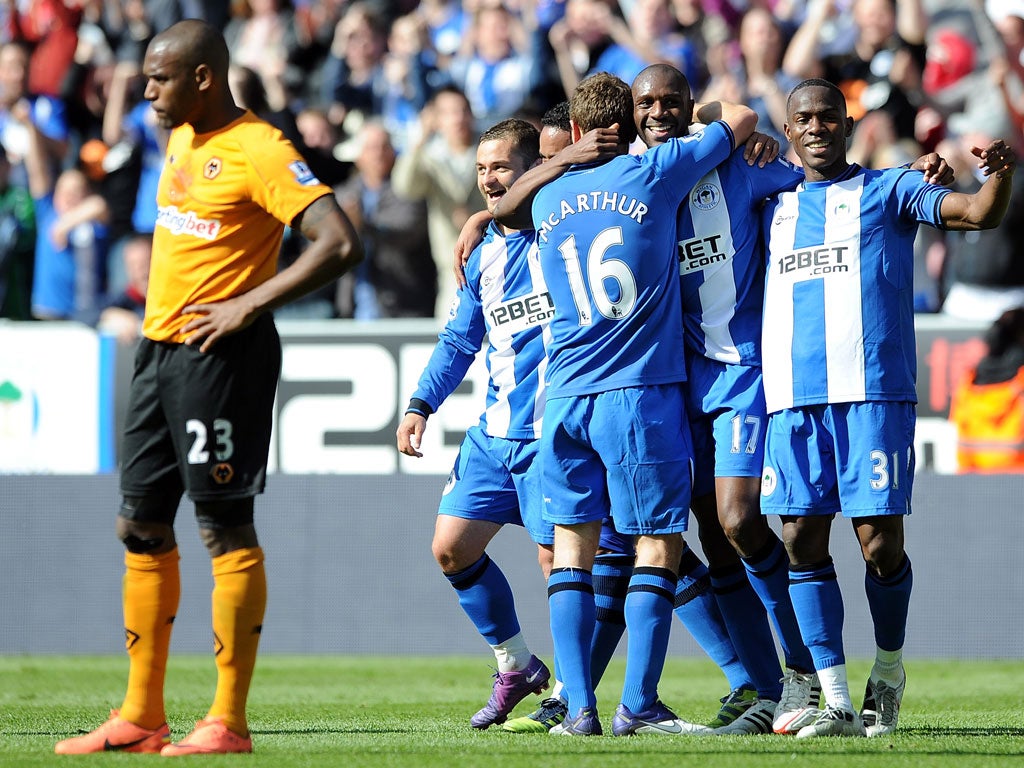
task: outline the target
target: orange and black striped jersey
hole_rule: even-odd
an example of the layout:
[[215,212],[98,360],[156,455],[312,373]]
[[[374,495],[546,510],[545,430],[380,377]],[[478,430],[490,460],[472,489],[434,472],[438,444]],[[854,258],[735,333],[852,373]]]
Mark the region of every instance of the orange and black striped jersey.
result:
[[184,342],[181,330],[192,316],[181,314],[185,305],[223,301],[248,291],[275,275],[284,227],[317,199],[333,191],[317,180],[289,141],[275,128],[248,112],[218,131],[197,135],[188,123],[175,129],[170,137],[157,195],[158,214],[155,230],[143,334],[154,341]]

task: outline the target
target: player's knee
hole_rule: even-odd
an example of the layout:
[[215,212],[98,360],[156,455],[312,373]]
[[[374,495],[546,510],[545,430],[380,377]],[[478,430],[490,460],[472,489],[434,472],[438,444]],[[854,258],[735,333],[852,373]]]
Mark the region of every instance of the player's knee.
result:
[[443,573],[454,573],[460,570],[461,559],[457,551],[452,542],[445,540],[439,540],[435,538],[432,544],[432,553]]
[[235,550],[257,547],[259,545],[254,526],[254,498],[242,498],[211,502],[196,502],[196,517],[199,527],[200,538],[213,558]]
[[862,553],[867,567],[877,576],[884,578],[895,572],[902,564],[905,557],[902,540],[892,536],[878,536],[873,538],[866,544],[862,546]]
[[176,546],[173,529],[162,524],[141,523],[123,518],[118,518],[115,532],[127,551],[133,554],[147,554],[154,555],[169,552]]
[[723,511],[721,522],[724,533],[735,550],[742,556],[748,556],[761,547],[767,537],[768,529],[767,523],[757,508],[752,515],[748,508],[733,508]]
[[134,554],[160,554],[172,550],[176,545],[173,528],[173,522],[178,502],[171,504],[169,499],[153,496],[145,497],[124,497],[116,523],[116,535],[128,551]]
[[435,559],[443,573],[448,574],[456,573],[469,567],[479,560],[486,551],[475,545],[471,545],[467,542],[447,537],[435,537],[432,544],[432,552]]

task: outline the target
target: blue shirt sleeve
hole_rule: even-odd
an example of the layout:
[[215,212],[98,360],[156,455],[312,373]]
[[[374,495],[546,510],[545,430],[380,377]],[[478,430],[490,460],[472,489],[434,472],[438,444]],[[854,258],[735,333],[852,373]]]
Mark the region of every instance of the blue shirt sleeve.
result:
[[668,189],[670,195],[682,199],[700,178],[727,159],[734,148],[734,137],[731,129],[724,121],[717,121],[703,129],[687,136],[672,139],[647,151],[641,157],[644,162],[649,162]]
[[913,170],[893,169],[886,172],[887,179],[892,185],[893,193],[897,200],[901,219],[913,224],[921,223],[942,229],[944,227],[940,213],[941,202],[952,190],[942,186],[925,182],[923,172]]
[[461,383],[483,344],[486,333],[486,327],[479,290],[480,278],[480,246],[476,247],[467,263],[465,269],[467,285],[460,288],[457,293],[454,313],[439,334],[439,339],[421,376],[416,390],[412,397],[428,403],[434,411]]
[[[780,156],[763,168],[756,166],[749,167],[748,177],[750,181],[754,200],[762,200],[780,192],[792,190],[803,180],[804,174],[802,170]],[[733,152],[734,162],[746,164],[741,147]]]

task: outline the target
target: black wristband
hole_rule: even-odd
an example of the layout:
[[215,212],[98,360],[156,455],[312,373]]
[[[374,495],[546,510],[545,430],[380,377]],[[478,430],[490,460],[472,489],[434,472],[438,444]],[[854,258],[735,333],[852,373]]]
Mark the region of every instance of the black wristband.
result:
[[422,400],[417,398],[411,398],[410,402],[405,412],[406,414],[411,413],[417,414],[426,418],[433,413],[433,409],[429,404]]

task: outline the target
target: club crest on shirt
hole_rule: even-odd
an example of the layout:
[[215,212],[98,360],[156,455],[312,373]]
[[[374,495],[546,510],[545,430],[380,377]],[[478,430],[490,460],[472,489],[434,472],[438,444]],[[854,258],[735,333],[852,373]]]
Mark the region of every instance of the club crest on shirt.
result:
[[777,486],[777,476],[773,467],[767,466],[762,473],[761,494],[764,498],[770,496],[775,490]]
[[845,202],[839,202],[835,207],[833,211],[834,215],[838,217],[849,217],[852,213],[851,206]]
[[297,183],[303,186],[311,186],[321,183],[305,162],[298,160],[289,164],[289,169],[292,173]]
[[215,179],[218,176],[222,169],[222,163],[221,158],[213,157],[205,164],[203,172],[204,178],[211,180]]
[[707,211],[716,207],[719,203],[722,197],[721,192],[715,184],[707,183],[703,183],[694,188],[691,194],[691,202],[693,206],[703,211]]

